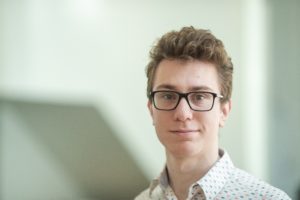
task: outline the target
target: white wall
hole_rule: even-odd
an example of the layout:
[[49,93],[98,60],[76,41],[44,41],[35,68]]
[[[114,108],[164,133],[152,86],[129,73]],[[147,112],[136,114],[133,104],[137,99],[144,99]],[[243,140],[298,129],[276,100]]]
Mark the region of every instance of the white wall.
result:
[[1,179],[0,195],[1,199],[6,200],[12,199],[17,200],[37,200],[42,198],[45,199],[57,199],[58,196],[61,199],[76,199],[81,196],[83,196],[83,192],[74,180],[63,169],[60,163],[56,161],[53,155],[47,151],[45,147],[41,144],[37,138],[33,137],[32,131],[34,132],[24,121],[15,108],[11,105],[1,103],[0,109],[1,113],[0,117],[1,121],[1,143],[0,147],[1,167],[0,175]]
[[[1,99],[0,107],[1,148],[0,152],[1,164],[0,175],[1,179],[0,196],[2,200],[18,199],[26,200],[43,199],[47,200],[54,199],[90,199],[108,199],[112,200],[125,199],[131,199],[149,184],[145,174],[133,159],[131,155],[114,134],[112,127],[108,126],[100,111],[93,104],[68,102],[61,103],[48,101],[23,101],[12,99]],[[119,192],[114,192],[117,187]]]
[[[205,1],[187,3],[168,1],[158,3],[131,1],[94,1],[90,0],[64,1],[36,1],[32,0],[27,2],[6,1],[3,8],[5,17],[3,26],[4,42],[3,78],[1,82],[2,92],[6,95],[15,95],[23,97],[32,96],[36,98],[73,98],[94,99],[107,108],[107,117],[120,135],[119,135],[151,178],[160,171],[163,164],[163,156],[162,149],[156,139],[146,107],[145,82],[144,68],[147,62],[148,52],[155,39],[165,32],[186,25],[190,25],[210,29],[223,40],[236,65],[235,76],[238,80],[241,46],[241,7],[238,1],[221,2],[217,1],[203,2]],[[234,147],[228,144],[240,137],[241,128],[237,122],[224,129],[222,139],[238,164],[243,165],[242,155],[240,151],[242,144],[238,143]],[[239,120],[239,102],[237,94],[235,100],[235,107],[232,114],[232,121]],[[240,89],[237,83],[234,88],[237,93]],[[147,164],[150,160],[151,165]]]
[[269,94],[272,100],[269,105],[270,111],[268,120],[269,124],[270,152],[269,151],[270,173],[270,179],[280,187],[285,189],[291,195],[292,199],[299,199],[300,197],[296,197],[296,190],[300,191],[300,161],[299,156],[300,148],[299,144],[300,138],[300,103],[300,91],[299,87],[300,83],[300,63],[299,59],[300,51],[300,26],[298,20],[300,17],[300,1],[291,0],[287,1],[273,1],[268,4],[272,12],[272,25],[270,31],[272,33],[269,51],[272,59],[269,68],[270,75]]
[[[144,70],[148,60],[148,53],[155,40],[167,31],[189,25],[210,30],[223,41],[235,64],[233,99],[233,109],[229,120],[225,128],[221,132],[221,144],[230,154],[236,165],[266,179],[275,180],[269,177],[268,161],[260,162],[267,156],[268,144],[262,148],[266,141],[268,128],[264,127],[261,122],[255,122],[255,113],[248,116],[249,97],[261,94],[266,89],[268,81],[262,81],[256,88],[264,87],[257,94],[255,88],[251,87],[252,81],[248,76],[249,61],[252,57],[259,58],[255,48],[249,49],[247,44],[258,44],[262,47],[268,43],[259,44],[269,26],[263,26],[256,21],[264,22],[265,13],[269,8],[264,6],[266,1],[240,1],[236,0],[222,1],[215,0],[209,1],[191,1],[185,2],[168,0],[164,1],[138,1],[72,0],[52,1],[44,0],[6,1],[1,2],[1,39],[0,93],[2,97],[15,99],[40,101],[49,100],[56,102],[93,102],[99,109],[120,140],[128,149],[136,163],[141,167],[149,180],[159,173],[164,163],[164,156],[163,149],[156,138],[146,106],[146,80]],[[257,109],[258,114],[263,121],[271,115]],[[251,37],[249,30],[260,30],[257,37]],[[250,18],[258,10],[260,17],[256,19]],[[3,144],[2,153],[12,148]],[[263,100],[257,103],[262,106],[267,102]],[[29,138],[25,138],[29,144],[34,142]],[[257,138],[250,135],[255,131]],[[260,154],[259,149],[267,152]],[[248,93],[248,85],[252,93]],[[2,137],[8,137],[2,133]],[[263,61],[258,64],[263,65]]]

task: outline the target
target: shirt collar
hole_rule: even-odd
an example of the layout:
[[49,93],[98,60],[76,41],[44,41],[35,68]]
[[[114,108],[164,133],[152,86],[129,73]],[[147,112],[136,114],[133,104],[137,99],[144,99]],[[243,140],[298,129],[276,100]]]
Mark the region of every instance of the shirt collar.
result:
[[234,169],[234,166],[229,156],[226,152],[221,149],[219,149],[219,154],[220,158],[206,174],[201,179],[197,181],[197,184],[201,187],[204,192],[207,199],[212,199],[222,190],[232,173]]
[[[211,199],[215,197],[222,189],[232,173],[234,168],[234,166],[229,156],[225,150],[219,149],[219,154],[220,158],[204,176],[199,180],[198,180],[196,184],[197,184],[201,187],[204,192],[207,199]],[[168,180],[168,174],[166,166],[162,172],[161,172],[160,176],[152,181],[149,188],[150,196],[155,188],[159,185],[164,190],[169,187]]]
[[149,192],[150,192],[150,196],[151,196],[154,189],[159,185],[160,185],[160,187],[164,190],[166,190],[168,187],[169,186],[167,167],[165,166],[163,171],[161,173],[159,177],[155,179],[153,179],[150,185]]

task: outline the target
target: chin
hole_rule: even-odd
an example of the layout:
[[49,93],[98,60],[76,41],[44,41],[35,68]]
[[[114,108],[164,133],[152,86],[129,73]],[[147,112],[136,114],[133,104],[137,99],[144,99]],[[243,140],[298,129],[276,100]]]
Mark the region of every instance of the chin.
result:
[[201,145],[197,144],[190,144],[190,142],[185,142],[188,144],[179,144],[175,145],[171,148],[167,148],[170,153],[175,156],[184,157],[189,157],[193,156],[198,155],[201,153],[201,149],[202,149]]

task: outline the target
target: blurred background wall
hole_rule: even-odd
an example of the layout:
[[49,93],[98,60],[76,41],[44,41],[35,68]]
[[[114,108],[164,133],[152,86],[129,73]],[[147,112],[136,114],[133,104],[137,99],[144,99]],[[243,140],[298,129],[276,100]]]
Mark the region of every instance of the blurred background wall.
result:
[[220,133],[221,146],[227,150],[237,166],[246,170],[284,190],[294,199],[296,195],[296,189],[300,184],[299,135],[300,123],[300,72],[299,65],[300,27],[297,21],[300,17],[300,2],[296,0],[281,1],[277,0],[181,1],[161,1],[73,0],[52,1],[48,0],[0,0],[0,199],[7,200],[64,199],[97,200],[131,199],[148,185],[149,181],[159,173],[164,165],[164,151],[156,138],[146,106],[147,102],[145,93],[146,81],[144,70],[148,60],[148,52],[156,39],[168,31],[192,25],[198,28],[210,29],[215,35],[223,41],[235,64],[234,81],[233,108],[230,119]]

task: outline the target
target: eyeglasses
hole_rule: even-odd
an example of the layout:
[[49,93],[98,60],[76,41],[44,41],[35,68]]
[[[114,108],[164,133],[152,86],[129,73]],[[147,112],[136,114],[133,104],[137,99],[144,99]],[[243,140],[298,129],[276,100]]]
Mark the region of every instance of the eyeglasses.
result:
[[154,91],[150,93],[150,95],[154,104],[154,107],[159,110],[170,111],[176,109],[179,103],[182,98],[186,99],[187,102],[190,108],[195,111],[210,111],[213,107],[215,99],[216,98],[223,98],[223,96],[212,92],[197,92],[181,93],[173,91]]

